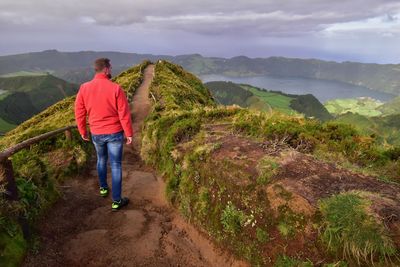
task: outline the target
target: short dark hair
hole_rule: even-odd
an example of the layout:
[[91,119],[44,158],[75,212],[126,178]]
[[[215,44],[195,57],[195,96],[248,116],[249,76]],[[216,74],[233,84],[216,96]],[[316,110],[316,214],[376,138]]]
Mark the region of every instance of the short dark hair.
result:
[[110,63],[110,59],[106,58],[99,58],[95,60],[94,65],[94,70],[97,72],[99,72],[105,69],[106,68],[110,68],[111,64]]

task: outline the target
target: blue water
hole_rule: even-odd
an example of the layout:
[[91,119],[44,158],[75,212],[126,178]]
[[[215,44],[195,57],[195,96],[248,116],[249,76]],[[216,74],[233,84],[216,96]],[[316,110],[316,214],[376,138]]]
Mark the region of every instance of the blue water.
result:
[[323,103],[328,100],[340,98],[354,98],[367,96],[385,102],[391,100],[394,96],[390,94],[371,90],[365,87],[353,85],[341,82],[323,80],[299,78],[283,77],[260,76],[250,77],[229,77],[221,75],[205,75],[200,77],[204,82],[213,81],[231,81],[237,83],[243,83],[271,90],[280,91],[291,94],[312,94]]

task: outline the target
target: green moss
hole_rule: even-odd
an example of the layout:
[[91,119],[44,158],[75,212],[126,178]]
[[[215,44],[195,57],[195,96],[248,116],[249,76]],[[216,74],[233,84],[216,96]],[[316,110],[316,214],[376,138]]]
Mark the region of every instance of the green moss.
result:
[[285,222],[281,222],[278,224],[278,228],[279,232],[284,238],[288,238],[288,237],[293,235],[294,234],[294,230],[293,227],[292,227]]
[[[24,239],[22,233],[22,232],[17,225],[15,231],[11,236],[9,233],[5,232],[0,227],[0,248],[1,252],[0,257],[0,266],[8,267],[12,267],[19,266],[25,254],[27,247],[27,243]],[[15,223],[10,221],[7,223],[11,223],[15,224]]]
[[321,238],[330,250],[340,254],[344,257],[350,259],[355,259],[360,265],[360,262],[373,262],[377,259],[387,259],[392,256],[396,255],[396,247],[383,226],[378,220],[368,213],[370,203],[358,194],[354,193],[343,193],[320,201],[319,207],[323,217]]
[[199,197],[198,201],[196,205],[197,214],[199,215],[200,219],[200,221],[206,220],[210,207],[211,204],[210,193],[208,189],[206,187],[202,186],[203,187],[200,187],[198,191],[199,193]]
[[304,261],[285,255],[280,255],[274,264],[273,266],[276,267],[312,267],[314,266],[312,262],[308,260],[309,261]]
[[267,231],[261,228],[257,227],[256,230],[256,235],[257,241],[263,244],[264,243],[266,243],[271,240],[270,239],[269,235]]
[[346,262],[342,261],[338,261],[338,262],[326,264],[323,265],[323,267],[348,267],[348,264]]

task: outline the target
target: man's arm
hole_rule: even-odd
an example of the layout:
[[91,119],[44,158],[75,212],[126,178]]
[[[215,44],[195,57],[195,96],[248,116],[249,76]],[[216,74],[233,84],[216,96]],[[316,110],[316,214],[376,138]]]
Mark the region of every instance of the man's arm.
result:
[[128,139],[127,144],[130,144],[132,141],[133,132],[132,128],[131,115],[129,105],[125,94],[121,87],[119,87],[117,97],[117,107],[118,111],[119,119],[124,131],[127,138]]
[[83,99],[81,92],[81,90],[79,90],[75,102],[75,119],[78,129],[79,132],[84,140],[89,141],[89,140],[86,127],[86,116],[87,114]]

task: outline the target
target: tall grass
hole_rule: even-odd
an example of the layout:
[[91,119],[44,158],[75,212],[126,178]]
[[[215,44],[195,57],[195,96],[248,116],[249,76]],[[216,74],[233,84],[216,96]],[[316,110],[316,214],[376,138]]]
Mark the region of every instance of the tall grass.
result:
[[368,212],[371,203],[356,193],[342,193],[320,201],[319,207],[323,218],[321,238],[330,250],[340,254],[345,258],[351,260],[355,260],[360,266],[362,262],[372,264],[377,261],[382,260],[386,262],[390,261],[390,257],[396,256],[396,247],[381,222],[379,221]]

